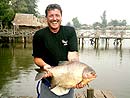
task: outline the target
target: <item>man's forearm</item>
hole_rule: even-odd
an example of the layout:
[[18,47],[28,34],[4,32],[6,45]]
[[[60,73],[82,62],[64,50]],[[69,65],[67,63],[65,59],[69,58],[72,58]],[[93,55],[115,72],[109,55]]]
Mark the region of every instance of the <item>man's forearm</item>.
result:
[[36,57],[34,58],[34,62],[37,66],[42,67],[43,67],[48,64],[44,62],[41,58]]

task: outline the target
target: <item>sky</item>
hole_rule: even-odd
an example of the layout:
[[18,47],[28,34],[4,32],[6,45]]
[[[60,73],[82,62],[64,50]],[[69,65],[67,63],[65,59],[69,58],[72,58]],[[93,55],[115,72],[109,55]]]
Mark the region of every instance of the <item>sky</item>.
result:
[[38,10],[41,15],[45,15],[45,9],[48,4],[55,3],[59,4],[61,7],[63,12],[62,19],[62,24],[65,24],[72,21],[73,18],[77,17],[80,23],[83,24],[93,24],[95,22],[101,22],[101,16],[102,16],[104,11],[106,11],[106,18],[108,21],[109,22],[112,20],[126,20],[128,25],[130,25],[130,15],[129,11],[130,9],[130,5],[129,0],[38,0]]

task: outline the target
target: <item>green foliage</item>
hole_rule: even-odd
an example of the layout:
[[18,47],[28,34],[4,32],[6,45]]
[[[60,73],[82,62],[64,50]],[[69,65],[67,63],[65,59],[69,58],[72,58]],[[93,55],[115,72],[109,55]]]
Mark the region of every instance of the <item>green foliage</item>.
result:
[[70,22],[69,22],[65,25],[69,26],[72,26]]
[[101,26],[103,25],[99,22],[95,22],[93,25],[94,30],[95,29],[103,27]]
[[0,4],[0,19],[2,22],[3,27],[7,27],[11,22],[10,22],[12,19],[14,15],[14,10],[12,9],[7,1],[1,1]]
[[81,27],[81,23],[80,25],[78,18],[76,17],[72,19],[73,24],[75,28],[80,28]]
[[107,11],[104,11],[102,17],[101,15],[102,24],[102,28],[105,28],[107,25],[106,12]]
[[112,20],[107,24],[110,26],[126,26],[127,24],[126,20],[121,20],[123,21],[119,20]]
[[36,11],[37,5],[36,6],[37,0],[13,0],[12,2],[12,6],[16,14],[17,13],[27,13],[37,15],[38,12]]
[[25,0],[25,1],[27,5],[28,10],[27,13],[33,14],[37,16],[39,14],[37,10],[36,12],[37,8],[37,4],[36,6],[37,0]]
[[12,3],[11,7],[13,8],[15,13],[20,13],[18,12],[23,13],[27,11],[28,11],[27,5],[25,1],[26,0],[17,0],[13,2]]
[[3,28],[4,27],[10,26],[12,20],[13,20],[15,13],[28,13],[36,15],[39,13],[36,11],[37,5],[36,6],[37,0],[0,0],[0,21],[2,21]]

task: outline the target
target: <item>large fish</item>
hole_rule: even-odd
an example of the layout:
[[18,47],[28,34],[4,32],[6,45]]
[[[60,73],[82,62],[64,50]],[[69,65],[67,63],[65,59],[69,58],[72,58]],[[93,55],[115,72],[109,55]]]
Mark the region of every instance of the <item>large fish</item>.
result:
[[[51,91],[57,95],[63,95],[68,93],[71,88],[73,88],[76,84],[81,83],[84,85],[89,84],[87,83],[95,79],[96,77],[96,73],[91,67],[86,64],[81,62],[74,61],[68,62],[70,61],[65,61],[61,63],[57,66],[50,69],[48,70],[53,74],[51,82],[51,88],[50,86]],[[43,78],[46,73],[46,72],[41,69],[34,69],[38,72],[35,78],[35,80],[38,80]]]

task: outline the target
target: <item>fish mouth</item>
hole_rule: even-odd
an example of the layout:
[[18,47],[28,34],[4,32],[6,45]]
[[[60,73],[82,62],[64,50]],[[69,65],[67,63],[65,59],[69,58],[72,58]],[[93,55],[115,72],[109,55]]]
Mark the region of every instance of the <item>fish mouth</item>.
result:
[[83,73],[83,78],[88,79],[93,79],[94,77],[94,80],[97,76],[96,73],[92,71],[93,72],[90,72],[86,74]]
[[86,78],[89,80],[89,82],[95,79],[97,76],[96,74],[92,74]]
[[96,73],[92,72],[91,72],[87,74],[86,75],[81,82],[81,83],[85,85],[89,83],[89,82],[93,80],[97,77]]
[[87,84],[91,81],[95,79],[96,77],[94,75],[94,77],[83,79],[81,82],[82,85],[86,85]]
[[98,76],[95,74],[91,74],[90,78],[94,78],[94,79]]

